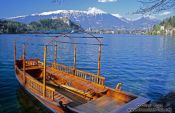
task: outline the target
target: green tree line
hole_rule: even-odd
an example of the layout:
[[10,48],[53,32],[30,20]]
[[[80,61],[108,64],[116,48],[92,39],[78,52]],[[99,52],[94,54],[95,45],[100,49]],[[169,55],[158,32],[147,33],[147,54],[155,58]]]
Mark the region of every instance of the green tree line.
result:
[[74,30],[74,31],[82,29],[80,26],[81,25],[76,24],[71,21],[67,19],[57,18],[59,19],[46,19],[33,22],[29,23],[31,24],[26,24],[10,20],[2,20],[1,18],[0,23],[0,33],[3,34],[13,34],[30,33],[38,33],[36,32],[43,33],[49,33],[47,32],[52,33],[65,32],[69,32],[73,30]]
[[162,22],[158,24],[153,26],[153,27],[148,33],[152,35],[168,35],[175,36],[175,16],[171,16],[173,17],[170,17],[162,21]]

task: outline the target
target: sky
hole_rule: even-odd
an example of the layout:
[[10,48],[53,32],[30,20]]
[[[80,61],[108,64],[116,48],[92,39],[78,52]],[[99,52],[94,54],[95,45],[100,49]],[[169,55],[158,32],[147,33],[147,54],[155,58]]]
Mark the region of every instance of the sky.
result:
[[[108,13],[114,14],[117,16],[126,18],[131,19],[136,19],[141,17],[143,15],[137,15],[132,13],[134,12],[141,7],[141,4],[137,1],[139,0],[0,0],[0,18],[5,18],[18,16],[34,14],[35,13],[40,13],[49,11],[62,10],[87,10],[91,7],[92,8],[93,7],[101,10]],[[163,19],[173,15],[175,15],[175,11],[171,10],[165,10],[167,11],[160,12],[156,14],[150,15],[149,16],[153,18]]]

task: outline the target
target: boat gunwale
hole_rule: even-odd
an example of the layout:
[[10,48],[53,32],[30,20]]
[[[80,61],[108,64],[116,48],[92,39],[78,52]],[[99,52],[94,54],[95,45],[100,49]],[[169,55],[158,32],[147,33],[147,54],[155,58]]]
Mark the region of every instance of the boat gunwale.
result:
[[[51,87],[46,85],[46,89],[47,89],[51,90],[60,95],[64,97],[65,98],[67,98],[65,99],[71,102],[72,102],[72,100],[65,96],[56,91],[55,89]],[[44,97],[39,94],[32,92],[32,93],[37,95],[43,99],[49,101],[47,100],[52,101],[53,104],[58,105],[59,105],[57,102],[47,97]],[[24,74],[28,76],[25,76],[31,79],[37,83],[38,84],[42,86],[42,83],[37,80],[29,74],[27,73]],[[18,75],[15,70],[16,76],[16,77],[20,83],[21,84],[27,89],[32,90],[30,87],[26,87],[21,81],[21,79],[20,81],[17,75]],[[15,66],[15,69],[21,72],[23,71],[21,70],[20,69],[18,66]]]
[[[15,73],[15,74],[18,81],[20,85],[20,87],[21,85],[23,89],[24,88],[27,92],[33,96],[40,102],[46,107],[52,111],[52,112],[57,113],[54,109],[48,106],[43,102],[43,101],[50,103],[48,104],[52,104],[56,106],[59,106],[59,104],[55,104],[49,101],[41,96],[38,95],[32,92],[27,88],[25,87],[23,83],[22,84],[18,77],[18,75],[15,70]],[[16,66],[15,66],[15,69],[19,68]],[[41,100],[39,99],[44,100],[42,101],[39,101]]]

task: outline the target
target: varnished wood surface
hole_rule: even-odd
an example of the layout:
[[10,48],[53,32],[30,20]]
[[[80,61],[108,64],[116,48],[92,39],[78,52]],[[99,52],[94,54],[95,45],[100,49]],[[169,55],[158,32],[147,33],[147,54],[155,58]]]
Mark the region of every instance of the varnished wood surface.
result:
[[68,106],[73,107],[83,104],[87,102],[87,100],[77,95],[70,92],[65,89],[58,86],[53,85],[53,84],[48,81],[47,84],[48,85],[53,88],[59,93],[71,99],[73,101],[69,103]]
[[[46,106],[54,111],[61,113],[63,112],[63,109],[58,106],[60,101],[63,101],[63,103],[68,105],[68,107],[69,107],[76,111],[84,113],[110,113],[108,112],[115,113],[126,113],[126,110],[131,107],[135,109],[139,106],[136,105],[142,105],[147,102],[148,102],[146,99],[142,98],[136,98],[136,97],[120,91],[106,87],[100,83],[101,84],[96,83],[93,81],[89,81],[85,79],[84,75],[80,75],[83,77],[79,77],[71,73],[67,73],[49,66],[46,67],[46,79],[48,76],[49,81],[54,82],[52,83],[57,84],[52,87],[53,86],[49,86],[46,82],[46,97],[43,97],[43,93],[42,88],[43,87],[42,82],[40,82],[35,78],[28,74],[27,72],[34,70],[39,69],[43,72],[43,69],[41,65],[33,65],[29,65],[26,67],[25,80],[27,82],[24,82],[23,77],[23,71],[21,67],[21,61],[15,63],[20,66],[16,67],[16,71],[17,77],[20,82],[32,95],[36,95],[35,97]],[[86,98],[87,94],[92,97],[91,100]],[[75,93],[73,92],[79,92],[80,97]],[[97,76],[92,74],[92,76]],[[40,72],[39,75],[42,75]],[[42,79],[42,76],[41,77],[40,79]],[[81,72],[84,73],[86,72]],[[57,85],[58,84],[59,88]]]
[[103,96],[95,100],[89,102],[85,104],[79,106],[74,109],[78,109],[80,111],[87,113],[108,113],[114,110],[119,108],[123,105],[125,104],[125,103],[121,101],[111,97],[107,96]]
[[[90,88],[96,92],[97,93],[99,93],[105,91],[106,88],[103,86],[97,85],[89,81],[85,80],[82,79],[71,74],[66,73],[55,69],[51,67],[47,67],[47,72],[51,74],[56,76],[58,82],[65,84],[67,83],[69,85],[80,90],[88,90],[86,89]],[[66,83],[63,83],[64,82]]]
[[139,97],[133,100],[128,103],[127,103],[120,108],[118,109],[113,110],[111,113],[130,113],[130,111],[132,111],[140,107],[140,105],[142,105],[150,101],[149,99],[143,97]]

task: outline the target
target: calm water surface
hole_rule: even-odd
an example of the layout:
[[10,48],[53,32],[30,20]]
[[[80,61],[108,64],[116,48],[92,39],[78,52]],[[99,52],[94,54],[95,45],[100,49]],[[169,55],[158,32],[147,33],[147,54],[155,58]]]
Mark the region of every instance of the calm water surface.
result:
[[[125,35],[101,35],[104,37],[103,42],[105,45],[102,52],[102,70],[101,74],[106,77],[106,85],[114,88],[118,82],[123,82],[123,91],[129,92],[133,94],[146,97],[155,100],[168,93],[168,92],[175,91],[175,38],[171,37],[147,36]],[[17,53],[18,59],[22,53],[21,43],[28,42],[27,49],[27,58],[36,57],[43,58],[43,48],[42,44],[47,44],[52,38],[33,35],[0,35],[0,113],[26,113],[37,112],[39,113],[50,112],[33,98],[24,91],[19,85],[15,77],[13,63],[13,43],[15,39],[17,42]],[[77,45],[77,67],[80,69],[95,73],[96,73],[97,61],[97,46],[84,45]],[[73,45],[69,44],[60,44],[57,42],[59,45],[58,53],[58,57],[57,61],[66,65],[71,66],[73,65]],[[53,62],[53,48],[49,46],[47,55],[48,61]],[[83,40],[77,39],[73,40],[77,42],[98,43],[92,39]],[[70,41],[70,39],[60,39],[57,41]]]

